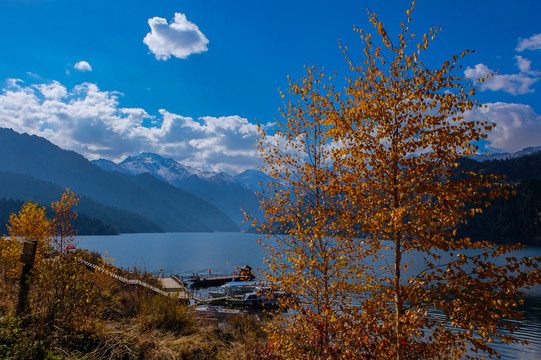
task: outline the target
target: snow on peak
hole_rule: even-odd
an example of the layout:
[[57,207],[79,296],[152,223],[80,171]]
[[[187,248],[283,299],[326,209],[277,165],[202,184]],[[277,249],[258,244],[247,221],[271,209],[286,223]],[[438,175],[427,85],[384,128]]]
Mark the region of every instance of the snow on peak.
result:
[[490,155],[473,155],[471,158],[474,160],[482,162],[483,161],[498,160],[502,160],[516,158],[527,155],[530,155],[541,151],[541,146],[536,147],[529,147],[519,151],[511,153],[497,153]]

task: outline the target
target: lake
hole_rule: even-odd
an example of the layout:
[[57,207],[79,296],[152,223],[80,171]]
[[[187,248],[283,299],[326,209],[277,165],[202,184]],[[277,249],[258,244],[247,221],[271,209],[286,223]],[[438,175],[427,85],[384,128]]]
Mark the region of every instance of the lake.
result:
[[[91,236],[79,237],[79,247],[97,251],[113,259],[115,265],[126,268],[136,267],[149,272],[169,274],[173,273],[182,276],[189,276],[193,273],[208,274],[209,270],[213,274],[230,274],[238,267],[249,265],[255,269],[263,267],[263,253],[257,241],[260,235],[244,233],[160,233],[158,234],[124,234],[116,236]],[[527,293],[525,316],[521,323],[521,328],[516,333],[517,339],[530,341],[530,345],[524,346],[515,344],[511,345],[496,345],[503,359],[512,359],[535,360],[541,358],[541,286]],[[526,256],[541,255],[541,248],[531,248],[524,251],[521,255]]]

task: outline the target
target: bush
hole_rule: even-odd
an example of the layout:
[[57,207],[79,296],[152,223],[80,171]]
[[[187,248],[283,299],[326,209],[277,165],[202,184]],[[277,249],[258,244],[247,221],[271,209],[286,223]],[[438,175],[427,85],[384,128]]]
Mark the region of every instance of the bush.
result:
[[6,316],[0,320],[0,359],[21,360],[29,359],[40,360],[59,360],[63,358],[61,355],[54,350],[50,348],[46,342],[29,337],[23,330],[21,324],[21,320],[15,316]]
[[139,318],[139,322],[142,330],[147,330],[156,329],[174,332],[181,335],[186,335],[194,332],[196,328],[196,323],[194,317],[189,312],[187,306],[180,303],[178,299],[168,297],[161,295],[154,295],[149,302],[143,303]]

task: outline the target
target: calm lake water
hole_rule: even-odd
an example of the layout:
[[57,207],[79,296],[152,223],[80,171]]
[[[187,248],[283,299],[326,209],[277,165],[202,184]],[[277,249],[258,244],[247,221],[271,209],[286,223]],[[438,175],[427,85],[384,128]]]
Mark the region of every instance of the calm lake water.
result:
[[[189,276],[194,272],[207,275],[209,271],[213,274],[230,274],[238,267],[249,265],[255,269],[263,266],[263,253],[257,241],[260,236],[255,234],[237,233],[161,233],[159,234],[125,234],[117,236],[95,236],[79,237],[79,247],[97,251],[113,259],[114,264],[121,267],[129,268],[135,267],[149,272],[169,274],[173,273],[182,276]],[[520,340],[527,340],[531,343],[527,346],[517,345],[497,345],[503,359],[512,359],[535,360],[541,358],[541,286],[528,293],[524,318],[521,322],[521,328],[515,333]],[[541,255],[541,248],[531,248],[524,251],[521,255],[527,256]]]

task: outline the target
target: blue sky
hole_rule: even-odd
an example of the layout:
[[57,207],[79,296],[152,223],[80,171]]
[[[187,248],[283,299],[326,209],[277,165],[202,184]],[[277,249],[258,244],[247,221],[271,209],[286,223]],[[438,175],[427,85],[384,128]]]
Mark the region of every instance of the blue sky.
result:
[[[395,34],[411,2],[370,0],[348,1],[204,1],[128,1],[0,0],[0,31],[2,42],[0,61],[0,126],[43,136],[63,148],[76,151],[91,159],[103,157],[117,161],[144,151],[155,152],[192,166],[234,173],[260,164],[252,143],[257,137],[256,122],[269,123],[279,120],[278,107],[282,104],[277,89],[287,87],[286,74],[298,79],[303,73],[303,65],[317,65],[342,74],[346,65],[338,48],[339,39],[354,50],[360,43],[352,25],[370,30],[366,12],[367,7],[376,12],[391,34]],[[481,76],[490,71],[500,71],[480,90],[478,99],[489,106],[485,111],[468,114],[471,118],[487,118],[498,125],[487,144],[492,151],[512,151],[541,144],[541,42],[541,1],[495,1],[475,0],[446,2],[423,0],[416,5],[411,28],[420,35],[434,25],[446,27],[432,44],[424,59],[427,64],[437,65],[465,49],[476,49],[462,64],[469,77]]]

